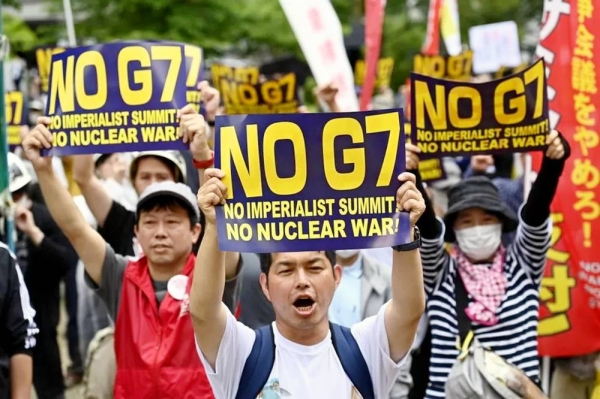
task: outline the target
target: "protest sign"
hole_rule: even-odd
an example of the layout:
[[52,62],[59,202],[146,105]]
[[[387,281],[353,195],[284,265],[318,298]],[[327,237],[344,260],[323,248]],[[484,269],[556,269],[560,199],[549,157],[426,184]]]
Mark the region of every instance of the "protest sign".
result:
[[24,97],[22,92],[18,91],[11,91],[5,93],[5,113],[8,137],[8,144],[10,148],[18,145],[22,142],[20,136],[22,126],[27,124],[26,122],[24,106]]
[[51,64],[51,60],[53,55],[63,52],[65,49],[61,47],[40,47],[35,50],[35,55],[36,63],[40,80],[40,84],[42,93],[47,93],[49,88],[49,80]]
[[469,81],[472,75],[472,63],[473,55],[472,51],[467,51],[455,56],[418,54],[414,56],[413,63],[413,72],[419,74],[435,78],[462,81]]
[[[384,87],[389,87],[393,70],[394,64],[394,59],[390,57],[378,59],[377,67],[377,71],[375,83],[375,86],[379,88]],[[366,64],[364,60],[357,60],[355,67],[355,82],[357,86],[362,86],[363,84],[366,73]]]
[[[551,208],[552,228],[551,248],[547,251],[547,264],[541,283],[538,334],[539,351],[541,356],[558,357],[574,357],[586,355],[600,351],[600,341],[597,336],[600,329],[600,231],[600,169],[598,161],[600,157],[600,89],[598,78],[600,60],[600,42],[595,40],[600,38],[600,8],[596,3],[571,1],[567,2],[544,2],[545,18],[540,30],[540,41],[536,55],[547,60],[548,92],[551,127],[561,131],[570,145],[571,155],[566,161]],[[533,155],[538,168],[542,161],[543,154],[539,151]]]
[[548,104],[546,93],[546,80],[543,60],[540,60],[529,68],[517,74],[499,80],[482,83],[457,82],[432,78],[411,73],[411,85],[412,139],[420,147],[423,160],[432,157],[521,152],[541,149],[546,146],[546,137],[549,131]]
[[66,155],[153,150],[182,149],[187,148],[178,137],[177,111],[186,104],[186,73],[183,45],[152,42],[117,42],[99,45],[71,48],[53,56],[46,115],[51,117],[50,131],[53,135],[53,147],[48,153],[55,155]]
[[[432,182],[445,179],[446,177],[446,172],[441,159],[435,158],[430,159],[420,160],[418,167],[419,173],[423,181],[428,182]],[[404,130],[407,142],[411,142],[411,123],[404,123]]]
[[[201,94],[198,89],[198,85],[204,78],[204,64],[203,49],[197,46],[192,45],[180,42],[170,41],[149,40],[145,42],[148,43],[180,45],[184,47],[185,63],[186,100],[187,104],[192,104],[197,112],[201,112]],[[115,43],[122,43],[135,44],[139,42],[135,41],[115,41]]]
[[193,45],[185,44],[184,47],[184,53],[186,61],[186,100],[188,104],[193,104],[197,112],[200,112],[201,108],[201,94],[198,89],[198,85],[203,79],[203,52],[202,48]]
[[220,91],[226,110],[228,114],[262,114],[285,113],[296,113],[298,109],[296,75],[293,73],[279,74],[269,77],[260,77],[259,67],[250,67],[236,68],[224,65],[213,64],[211,69],[214,86]]
[[219,246],[223,251],[264,252],[324,250],[385,247],[407,242],[409,230],[408,213],[397,211],[395,195],[400,184],[396,177],[405,169],[404,155],[405,145],[401,110],[352,113],[218,116],[216,121],[215,166],[226,173],[223,181],[228,188],[226,203],[216,209]]

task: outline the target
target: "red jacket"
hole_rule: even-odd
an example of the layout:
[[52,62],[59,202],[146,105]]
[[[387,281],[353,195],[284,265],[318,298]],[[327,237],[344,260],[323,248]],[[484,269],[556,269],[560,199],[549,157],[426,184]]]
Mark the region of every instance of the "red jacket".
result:
[[[154,290],[147,265],[147,258],[143,257],[138,261],[129,263],[125,269],[121,294],[120,305],[115,328],[115,351],[117,362],[117,372],[115,384],[115,399],[214,399],[211,388],[196,350],[193,328],[188,309],[189,300],[187,295],[180,302],[167,293],[158,309]],[[189,293],[195,260],[194,254],[190,254],[186,265],[182,273],[189,277],[186,293]]]

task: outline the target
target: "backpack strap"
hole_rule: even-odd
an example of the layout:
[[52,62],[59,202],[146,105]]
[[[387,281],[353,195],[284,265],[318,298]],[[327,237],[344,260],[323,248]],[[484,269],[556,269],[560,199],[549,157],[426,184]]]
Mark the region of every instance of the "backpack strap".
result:
[[457,266],[455,278],[455,289],[456,311],[460,342],[457,342],[458,349],[462,351],[458,358],[461,359],[465,357],[474,337],[471,321],[468,317],[465,311],[467,308],[469,303],[468,294],[466,288],[458,270],[458,266]]
[[338,325],[334,323],[330,323],[332,343],[339,359],[346,374],[364,399],[375,399],[373,384],[370,373],[366,362],[358,345],[349,328]]
[[256,330],[256,338],[249,356],[246,360],[237,390],[236,399],[255,399],[262,390],[267,382],[274,365],[275,359],[275,345],[273,332],[271,323]]

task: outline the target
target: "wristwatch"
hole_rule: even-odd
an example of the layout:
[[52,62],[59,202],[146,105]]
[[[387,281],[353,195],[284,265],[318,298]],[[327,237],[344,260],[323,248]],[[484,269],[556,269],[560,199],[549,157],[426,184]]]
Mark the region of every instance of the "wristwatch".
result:
[[414,229],[414,241],[413,241],[409,243],[397,245],[392,247],[393,250],[399,252],[404,252],[411,251],[417,249],[421,247],[421,237],[420,232],[417,226],[415,226]]

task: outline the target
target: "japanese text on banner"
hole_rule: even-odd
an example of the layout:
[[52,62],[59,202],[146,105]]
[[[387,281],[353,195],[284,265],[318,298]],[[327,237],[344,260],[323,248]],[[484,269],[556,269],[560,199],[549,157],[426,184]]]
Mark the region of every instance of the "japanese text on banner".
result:
[[407,213],[397,213],[395,195],[399,186],[397,177],[404,169],[404,135],[402,131],[402,111],[385,111],[333,114],[261,115],[219,116],[216,122],[215,165],[226,173],[223,181],[228,188],[226,204],[217,208],[217,223],[220,248],[225,251],[258,252],[270,252],[383,247],[408,242],[409,224]]
[[574,115],[576,124],[573,139],[580,147],[579,156],[573,160],[573,169],[571,175],[571,181],[575,187],[577,200],[573,205],[573,209],[580,215],[582,220],[583,240],[584,247],[592,248],[592,224],[600,219],[600,205],[596,196],[597,189],[600,184],[600,171],[598,167],[598,160],[590,157],[591,150],[599,146],[599,138],[598,129],[600,125],[597,119],[597,101],[594,101],[594,96],[598,93],[596,68],[593,51],[595,43],[595,38],[586,25],[592,23],[593,6],[583,8],[580,3],[578,10],[578,22],[576,33],[575,46],[572,57],[572,72],[571,81],[573,92]]
[[175,149],[185,149],[184,145],[178,136],[177,111],[186,104],[186,71],[184,57],[184,47],[180,45],[151,42],[114,42],[102,45],[71,48],[53,56],[46,115],[51,117],[50,131],[53,135],[53,147],[49,153],[57,155]]
[[285,113],[296,113],[298,105],[296,74],[292,73],[280,74],[275,76],[267,77],[260,75],[258,67],[251,67],[235,68],[223,65],[214,64],[211,69],[214,84],[221,94],[228,114],[262,114]]
[[569,272],[569,265],[571,261],[571,254],[556,246],[564,235],[563,227],[564,215],[560,213],[553,213],[552,216],[553,227],[551,241],[552,248],[548,252],[547,257],[549,262],[548,267],[551,273],[546,273],[541,282],[540,295],[540,300],[542,304],[540,311],[540,321],[538,327],[538,334],[542,337],[563,333],[570,330],[572,322],[569,313],[572,307],[573,289],[576,285],[576,281]]
[[437,79],[411,73],[411,110],[412,140],[421,148],[421,157],[425,159],[434,157],[519,152],[541,149],[546,146],[546,138],[549,131],[548,108],[543,60],[539,60],[529,68],[518,74],[495,81],[475,84]]
[[472,63],[473,55],[472,51],[467,51],[455,56],[434,55],[418,54],[414,56],[413,63],[413,72],[418,74],[440,79],[445,79],[459,81],[469,81],[472,75]]
[[11,147],[19,145],[21,143],[21,139],[20,135],[23,125],[27,125],[24,107],[24,97],[22,92],[18,91],[11,91],[5,93],[5,113],[8,137],[8,145]]

